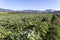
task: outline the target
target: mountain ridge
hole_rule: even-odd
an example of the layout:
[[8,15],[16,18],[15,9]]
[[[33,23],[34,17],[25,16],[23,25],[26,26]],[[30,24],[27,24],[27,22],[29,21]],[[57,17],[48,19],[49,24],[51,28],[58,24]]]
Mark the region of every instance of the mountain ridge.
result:
[[60,13],[60,9],[59,11],[51,9],[48,9],[44,11],[38,10],[18,10],[20,11],[16,10],[17,11],[8,9],[0,8],[0,12],[49,12],[50,13],[51,12],[56,13]]

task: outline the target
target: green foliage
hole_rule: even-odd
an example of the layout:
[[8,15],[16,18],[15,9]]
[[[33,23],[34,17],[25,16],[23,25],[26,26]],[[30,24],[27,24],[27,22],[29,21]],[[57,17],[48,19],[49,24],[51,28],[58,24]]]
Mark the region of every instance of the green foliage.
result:
[[58,26],[60,25],[57,25],[57,21],[55,25],[55,23],[56,19],[58,22],[59,20],[60,15],[56,14],[25,14],[21,13],[23,14],[4,14],[2,15],[1,13],[0,18],[0,40],[58,40],[59,38],[58,37],[60,37],[60,36],[58,36],[58,27],[54,26],[56,25]]

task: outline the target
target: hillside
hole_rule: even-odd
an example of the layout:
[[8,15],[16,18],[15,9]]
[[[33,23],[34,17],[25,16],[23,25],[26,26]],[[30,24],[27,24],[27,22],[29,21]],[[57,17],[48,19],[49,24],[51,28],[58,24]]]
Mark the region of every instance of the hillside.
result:
[[0,12],[14,12],[14,10],[6,9],[0,8]]
[[39,13],[43,13],[43,12],[47,13],[45,12],[50,13],[60,13],[60,10],[56,11],[58,10],[48,9],[44,11],[40,10],[15,10],[17,11],[13,10],[7,9],[0,8],[0,12],[32,12],[36,13],[34,12]]

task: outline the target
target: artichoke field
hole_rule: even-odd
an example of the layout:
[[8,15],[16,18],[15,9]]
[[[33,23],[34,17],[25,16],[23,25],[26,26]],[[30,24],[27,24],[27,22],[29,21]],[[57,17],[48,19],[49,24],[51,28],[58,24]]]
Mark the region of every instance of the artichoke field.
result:
[[60,15],[54,14],[1,14],[0,17],[0,40],[59,40],[58,32],[57,27],[58,24],[60,27],[59,23],[57,23],[60,17]]

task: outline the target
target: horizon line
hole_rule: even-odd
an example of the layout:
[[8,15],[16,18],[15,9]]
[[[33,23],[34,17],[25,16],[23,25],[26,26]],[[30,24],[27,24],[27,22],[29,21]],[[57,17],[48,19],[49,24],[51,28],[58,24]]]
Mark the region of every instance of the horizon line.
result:
[[49,9],[51,8],[47,9],[43,10],[44,9],[40,10],[42,9],[20,9],[18,10],[6,8],[0,8],[1,9],[5,9],[17,11],[29,10],[37,10],[41,11],[50,10],[55,10],[59,11],[60,9]]

